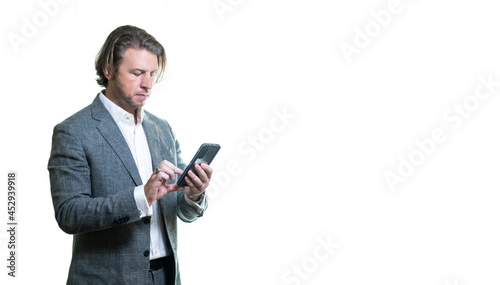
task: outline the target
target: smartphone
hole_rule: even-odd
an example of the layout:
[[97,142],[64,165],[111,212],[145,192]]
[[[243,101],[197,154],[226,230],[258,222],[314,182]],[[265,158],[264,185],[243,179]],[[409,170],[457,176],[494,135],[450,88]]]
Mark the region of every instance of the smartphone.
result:
[[220,144],[203,143],[198,150],[187,167],[186,168],[183,173],[177,181],[177,185],[183,187],[187,186],[185,178],[188,174],[189,170],[192,170],[195,175],[199,177],[198,173],[195,171],[194,166],[197,164],[205,163],[209,165],[212,161],[218,152],[220,148]]

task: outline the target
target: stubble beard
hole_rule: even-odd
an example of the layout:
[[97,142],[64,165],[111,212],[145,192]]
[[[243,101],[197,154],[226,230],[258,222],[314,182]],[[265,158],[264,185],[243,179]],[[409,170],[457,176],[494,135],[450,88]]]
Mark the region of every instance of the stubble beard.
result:
[[[131,97],[128,97],[124,91],[122,86],[121,82],[117,80],[116,83],[117,90],[118,95],[125,104],[131,108],[132,108],[135,110],[136,110],[142,107],[146,104],[146,101],[147,99],[144,101],[142,101],[142,104],[138,104],[133,100],[134,98],[134,94],[131,95]],[[149,92],[146,94],[148,94],[147,97],[148,99],[149,97]]]

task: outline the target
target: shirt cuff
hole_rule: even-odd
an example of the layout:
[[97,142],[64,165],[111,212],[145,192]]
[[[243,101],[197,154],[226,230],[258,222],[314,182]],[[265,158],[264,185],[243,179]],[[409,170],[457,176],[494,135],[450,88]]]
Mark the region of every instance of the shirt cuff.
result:
[[145,197],[144,186],[142,185],[137,187],[134,190],[134,198],[138,209],[140,214],[140,218],[143,218],[147,216],[152,216],[153,214],[153,207],[148,204],[146,196]]
[[188,197],[184,192],[184,197],[188,205],[194,208],[198,214],[201,214],[203,211],[205,207],[206,200],[205,193],[201,194],[198,200],[196,201],[194,201],[188,198]]

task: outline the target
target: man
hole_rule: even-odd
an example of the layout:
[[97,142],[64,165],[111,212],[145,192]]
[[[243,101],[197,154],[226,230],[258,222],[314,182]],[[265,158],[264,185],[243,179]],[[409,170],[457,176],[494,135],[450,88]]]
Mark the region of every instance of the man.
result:
[[206,164],[196,165],[197,177],[191,170],[186,180],[188,186],[183,188],[176,185],[176,175],[181,174],[186,165],[180,157],[181,151],[169,124],[143,109],[154,83],[158,81],[164,73],[166,58],[164,49],[156,39],[143,30],[132,26],[122,26],[113,31],[108,37],[96,59],[97,82],[105,88],[95,99],[92,104],[68,118],[54,128],[51,154],[48,165],[55,216],[61,230],[73,235],[73,253],[67,284],[180,284],[177,254],[177,215],[183,222],[191,222],[202,216],[207,206],[204,193],[209,184],[213,170]]

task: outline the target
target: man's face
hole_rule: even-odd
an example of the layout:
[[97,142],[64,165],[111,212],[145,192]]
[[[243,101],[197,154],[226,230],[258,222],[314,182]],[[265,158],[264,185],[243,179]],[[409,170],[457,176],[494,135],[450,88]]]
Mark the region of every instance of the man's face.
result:
[[154,74],[158,67],[157,58],[156,54],[144,49],[129,48],[124,53],[123,60],[119,67],[113,79],[108,78],[109,82],[106,91],[106,96],[116,104],[128,112],[134,114],[136,109],[144,106],[146,99],[149,97],[153,83]]

